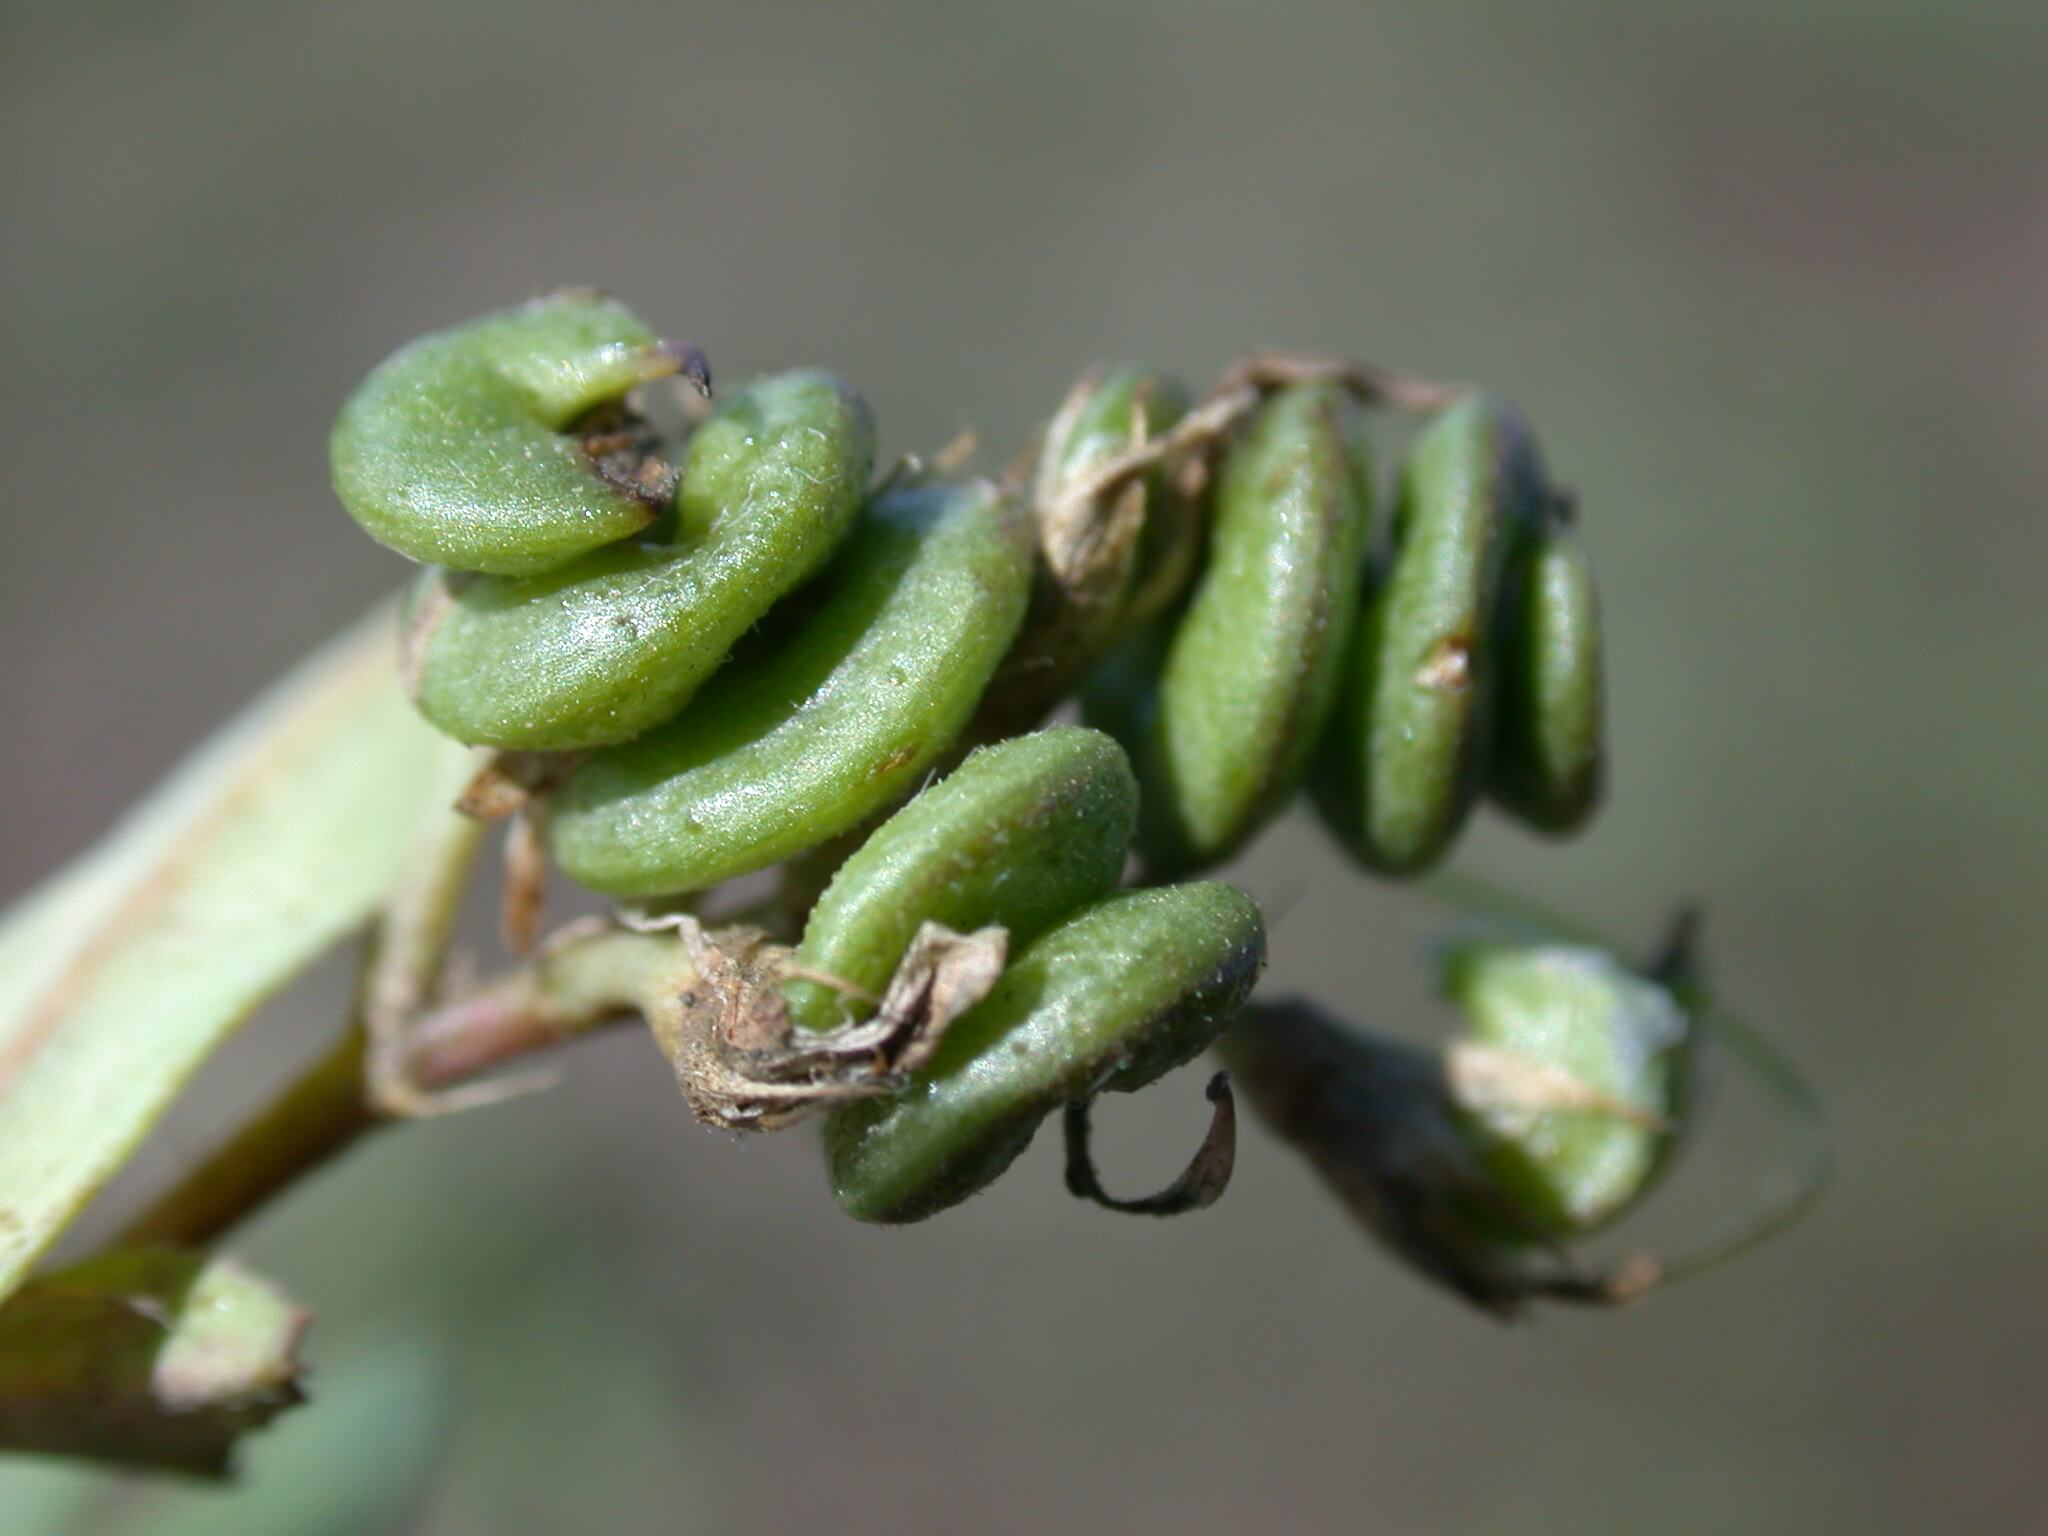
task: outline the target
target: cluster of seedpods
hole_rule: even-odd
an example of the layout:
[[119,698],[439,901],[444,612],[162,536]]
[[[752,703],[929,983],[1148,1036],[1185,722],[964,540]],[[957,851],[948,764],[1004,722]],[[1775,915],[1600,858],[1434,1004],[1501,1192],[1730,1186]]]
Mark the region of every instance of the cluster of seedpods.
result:
[[[1252,899],[1202,875],[1238,853],[1304,789],[1345,848],[1376,872],[1411,874],[1439,861],[1482,796],[1550,833],[1582,826],[1601,796],[1603,699],[1596,596],[1568,497],[1551,486],[1529,429],[1499,398],[1296,355],[1250,358],[1195,399],[1153,369],[1102,370],[1078,383],[1029,455],[1000,481],[905,463],[876,481],[871,415],[845,382],[816,370],[780,374],[716,395],[696,350],[663,342],[614,300],[561,292],[419,340],[376,369],[346,405],[331,441],[337,493],[370,534],[424,566],[405,608],[400,663],[419,710],[446,735],[491,749],[551,860],[676,956],[646,972],[643,1007],[700,1117],[764,1129],[822,1112],[832,1189],[862,1219],[912,1221],[958,1202],[1000,1175],[1054,1110],[1065,1110],[1073,1186],[1109,1204],[1160,1213],[1209,1203],[1227,1180],[1235,1114],[1220,1082],[1210,1139],[1175,1188],[1145,1201],[1104,1196],[1086,1152],[1087,1105],[1100,1091],[1136,1089],[1217,1044],[1256,1104],[1399,1253],[1477,1302],[1509,1312],[1533,1294],[1613,1300],[1645,1274],[1586,1276],[1561,1246],[1611,1221],[1654,1182],[1686,1117],[1702,1005],[1684,945],[1645,968],[1559,936],[1495,930],[1445,952],[1445,984],[1468,1028],[1443,1054],[1381,1042],[1297,1004],[1251,1004],[1266,937]],[[1416,418],[1389,518],[1381,518],[1367,423],[1385,411]],[[780,915],[708,927],[718,888],[781,869]],[[635,407],[644,386],[677,376],[702,395],[665,435]],[[1076,698],[1082,724],[1045,724]]]

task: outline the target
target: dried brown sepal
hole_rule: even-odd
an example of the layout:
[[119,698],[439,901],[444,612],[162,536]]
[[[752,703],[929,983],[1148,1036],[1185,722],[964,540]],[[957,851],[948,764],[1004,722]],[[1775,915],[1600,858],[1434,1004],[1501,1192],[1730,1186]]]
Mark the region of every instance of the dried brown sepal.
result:
[[930,473],[942,477],[948,477],[963,473],[980,449],[980,434],[972,426],[963,428],[931,455],[929,462]]
[[1098,501],[1118,495],[1126,487],[1163,464],[1173,474],[1190,457],[1201,458],[1220,445],[1258,402],[1258,392],[1242,387],[1219,396],[1213,392],[1166,431],[1137,444],[1070,483],[1062,494],[1075,501]]
[[[962,473],[978,454],[981,445],[979,431],[971,426],[963,428],[930,455],[908,450],[901,454],[868,493],[871,500],[891,490],[932,480],[950,478]],[[1014,485],[1020,481],[1021,473],[1013,467],[1004,477],[1007,483]]]
[[1446,1047],[1443,1057],[1445,1083],[1455,1101],[1470,1112],[1493,1108],[1529,1111],[1591,1113],[1621,1120],[1658,1133],[1669,1128],[1664,1118],[1601,1090],[1559,1067],[1513,1052],[1462,1039]]
[[604,404],[582,418],[574,429],[581,447],[600,479],[645,506],[650,521],[672,501],[681,472],[664,452],[660,437],[650,423],[622,399]]
[[534,799],[543,796],[564,782],[581,760],[581,754],[522,751],[495,752],[464,788],[455,808],[473,819],[489,821],[508,818],[526,809]]
[[786,979],[832,980],[795,965],[791,948],[772,942],[761,929],[740,925],[710,932],[691,915],[657,920],[677,931],[697,973],[680,991],[645,1000],[649,1023],[693,1113],[707,1124],[735,1130],[776,1130],[844,1103],[901,1091],[931,1056],[949,1025],[988,993],[1001,973],[1007,954],[1007,934],[994,926],[964,936],[930,921],[921,926],[870,1019],[828,1031],[799,1030],[792,1022],[780,988]]
[[1113,645],[1172,603],[1192,573],[1201,536],[1196,505],[1183,491],[1202,477],[1188,473],[1189,460],[1206,457],[1216,440],[1207,429],[1184,433],[1180,423],[1155,434],[1151,392],[1143,383],[1136,389],[1128,447],[1103,464],[1074,474],[1065,450],[1106,379],[1095,369],[1076,382],[1046,428],[1037,452],[1013,472],[1020,480],[1027,471],[1039,548],[1033,595],[1023,630],[992,686],[975,734],[988,739],[1035,725]]
[[1069,393],[1045,431],[1030,485],[1041,553],[1031,612],[977,722],[979,737],[1007,734],[1036,723],[1110,647],[1171,606],[1191,577],[1202,543],[1200,507],[1224,449],[1242,422],[1274,391],[1304,382],[1332,382],[1365,403],[1418,412],[1438,410],[1461,392],[1379,366],[1342,358],[1266,350],[1232,363],[1197,404],[1163,430],[1154,431],[1144,399],[1139,399],[1128,448],[1082,473],[1071,473],[1062,449],[1106,380],[1099,370],[1084,376]]
[[416,592],[404,611],[398,635],[397,667],[402,687],[407,697],[417,703],[421,694],[428,651],[436,634],[452,609],[459,594],[473,578],[467,573],[442,570],[435,572]]
[[[1059,454],[1051,447],[1041,457],[1033,483],[1032,500],[1045,569],[1056,589],[1073,605],[1084,610],[1110,604],[1126,582],[1144,512],[1143,482],[1134,477],[1101,496],[1088,494],[1089,479],[1067,480]],[[1103,382],[1097,369],[1082,377],[1064,400],[1046,431],[1047,445],[1064,444]],[[1137,399],[1128,451],[1141,452],[1151,440],[1150,417],[1145,398]]]
[[1350,358],[1279,350],[1265,350],[1243,356],[1224,371],[1210,391],[1210,399],[1228,399],[1248,390],[1260,395],[1304,383],[1335,383],[1364,404],[1385,406],[1422,415],[1438,411],[1465,392],[1465,386],[1436,384],[1388,367]]
[[530,806],[516,814],[508,825],[503,854],[503,884],[500,909],[501,940],[510,954],[523,958],[534,953],[542,924],[548,861],[539,821]]
[[1281,351],[1262,351],[1243,356],[1226,369],[1195,406],[1168,431],[1133,447],[1070,485],[1065,494],[1074,499],[1097,499],[1114,494],[1163,463],[1186,501],[1197,501],[1213,476],[1218,452],[1238,426],[1274,391],[1304,383],[1335,383],[1364,403],[1423,413],[1439,410],[1464,392],[1464,386],[1435,384],[1394,370],[1352,359]]
[[1104,1190],[1095,1167],[1091,1147],[1091,1114],[1093,1099],[1077,1100],[1066,1107],[1063,1120],[1066,1160],[1066,1183],[1070,1193],[1110,1210],[1126,1214],[1169,1216],[1205,1209],[1218,1201],[1228,1188],[1234,1169],[1236,1146],[1235,1102],[1227,1072],[1217,1072],[1210,1080],[1205,1093],[1213,1108],[1210,1126],[1194,1156],[1173,1183],[1152,1196],[1133,1199],[1114,1198]]

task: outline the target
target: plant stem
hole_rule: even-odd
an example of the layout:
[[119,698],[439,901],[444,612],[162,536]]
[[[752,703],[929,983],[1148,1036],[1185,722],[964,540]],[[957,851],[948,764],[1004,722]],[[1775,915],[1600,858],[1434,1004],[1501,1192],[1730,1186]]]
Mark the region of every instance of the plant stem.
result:
[[[560,935],[532,962],[418,1017],[406,1028],[400,1065],[408,1082],[423,1095],[475,1083],[479,1075],[611,1024],[639,1017],[643,1002],[665,987],[686,985],[693,972],[682,946],[672,935],[639,934],[580,924]],[[375,1108],[365,1090],[370,1034],[359,1015],[342,1039],[129,1225],[119,1244],[206,1247],[370,1132],[408,1117]]]
[[485,823],[460,811],[458,799],[490,760],[485,753],[467,752],[449,758],[450,778],[428,795],[428,809],[415,835],[412,854],[384,907],[369,947],[357,1006],[366,1044],[357,1070],[375,1110],[393,1114],[420,1113],[431,1107],[404,1059],[412,1024],[432,1002],[439,987],[456,925],[488,829]]
[[340,1042],[131,1223],[117,1240],[117,1246],[207,1246],[289,1184],[316,1169],[381,1122],[370,1109],[363,1090],[367,1036],[354,1025]]

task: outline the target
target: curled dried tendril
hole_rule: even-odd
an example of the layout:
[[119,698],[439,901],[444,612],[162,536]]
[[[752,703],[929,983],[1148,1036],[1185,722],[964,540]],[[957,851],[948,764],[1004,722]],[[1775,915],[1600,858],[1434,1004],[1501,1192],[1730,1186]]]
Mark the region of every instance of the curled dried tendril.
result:
[[1224,1195],[1234,1171],[1236,1152],[1236,1109],[1227,1071],[1211,1076],[1204,1094],[1213,1107],[1210,1126],[1194,1156],[1176,1179],[1164,1189],[1148,1197],[1120,1198],[1109,1195],[1102,1186],[1092,1155],[1092,1098],[1068,1103],[1063,1116],[1067,1186],[1072,1195],[1122,1214],[1169,1216],[1207,1208]]

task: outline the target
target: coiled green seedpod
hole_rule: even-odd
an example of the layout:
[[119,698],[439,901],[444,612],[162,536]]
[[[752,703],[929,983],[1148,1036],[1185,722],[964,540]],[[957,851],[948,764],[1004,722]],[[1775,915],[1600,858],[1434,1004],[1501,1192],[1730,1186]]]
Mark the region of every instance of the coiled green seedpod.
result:
[[1466,1028],[1441,1054],[1370,1035],[1297,1001],[1255,1008],[1221,1046],[1240,1087],[1264,1119],[1305,1154],[1368,1229],[1413,1266],[1483,1307],[1510,1315],[1534,1296],[1590,1301],[1622,1299],[1614,1285],[1555,1262],[1563,1246],[1608,1226],[1643,1197],[1667,1163],[1692,1109],[1693,1058],[1700,1032],[1695,999],[1683,984],[1637,973],[1598,946],[1506,935],[1461,941],[1445,950],[1444,985]]
[[667,489],[609,481],[583,442],[568,430],[572,422],[649,380],[678,372],[690,353],[663,344],[623,306],[590,291],[559,293],[422,338],[401,350],[372,372],[346,403],[331,436],[330,450],[335,490],[346,508],[374,538],[416,561],[508,576],[534,575],[645,529],[656,518]]
[[1513,410],[1489,395],[1471,394],[1434,416],[1419,434],[1402,474],[1390,561],[1357,629],[1348,683],[1335,717],[1319,801],[1333,829],[1362,861],[1387,873],[1414,873],[1439,859],[1461,830],[1479,790],[1487,754],[1494,661],[1491,650],[1504,566],[1518,527],[1535,526],[1549,499],[1531,437]]
[[[1172,1190],[1136,1201],[1105,1195],[1087,1149],[1089,1100],[1142,1085],[1212,1041],[1246,997],[1265,953],[1257,907],[1227,886],[1197,883],[1114,894],[1135,831],[1151,875],[1181,874],[1228,859],[1285,806],[1326,741],[1333,817],[1363,859],[1392,871],[1420,868],[1448,846],[1481,786],[1539,826],[1576,826],[1598,795],[1601,682],[1590,576],[1520,420],[1504,405],[1356,363],[1262,353],[1229,370],[1198,404],[1150,368],[1091,373],[1049,426],[1028,490],[903,476],[870,494],[874,429],[846,384],[810,370],[757,381],[696,421],[672,471],[631,390],[668,372],[709,383],[695,350],[661,343],[616,303],[564,293],[427,338],[381,366],[352,398],[333,437],[336,489],[372,534],[431,568],[406,612],[402,669],[422,713],[456,739],[501,749],[464,805],[520,814],[516,886],[537,892],[540,839],[572,879],[628,901],[678,900],[781,863],[774,901],[711,927],[689,903],[627,921],[676,934],[676,966],[640,1002],[690,1104],[707,1123],[758,1130],[829,1112],[827,1148],[838,1201],[863,1220],[912,1221],[961,1200],[1003,1171],[1054,1108],[1067,1107],[1070,1187],[1116,1210],[1199,1209],[1227,1183],[1236,1111],[1220,1078],[1209,1138]],[[1372,1158],[1412,1150],[1411,1125],[1428,1124],[1421,1184],[1352,1187],[1424,1229],[1396,1240],[1473,1295],[1518,1297],[1532,1285],[1528,1255],[1596,1228],[1637,1198],[1668,1154],[1686,1016],[1650,1042],[1653,986],[1581,953],[1498,944],[1456,950],[1446,983],[1474,1024],[1441,1063],[1395,1047],[1251,1046],[1250,1070],[1310,1105],[1342,1101],[1353,1058],[1379,1064]],[[1361,413],[1374,405],[1431,413],[1405,470],[1390,554],[1371,571],[1373,473]],[[1067,726],[981,748],[914,800],[917,783],[967,747],[1036,721],[1107,657],[1088,709],[1120,738]],[[801,944],[782,942],[808,904]]]
[[870,998],[881,994],[922,923],[933,921],[964,934],[993,924],[1006,929],[1011,949],[1020,948],[1061,917],[1115,889],[1121,877],[1137,814],[1137,786],[1124,753],[1115,741],[1099,732],[1075,727],[1055,727],[974,751],[957,769],[901,808],[846,860],[810,912],[795,959],[808,971],[838,978],[844,986],[797,980],[783,987],[794,1020],[818,1030],[866,1015]]
[[1604,773],[1604,684],[1599,609],[1589,557],[1561,502],[1542,527],[1528,535],[1511,568],[1506,613],[1500,630],[1495,726],[1487,789],[1494,801],[1530,825],[1559,835],[1577,830],[1590,819],[1602,796]]
[[1225,457],[1215,489],[1208,558],[1188,606],[1172,630],[1154,690],[1131,695],[1114,673],[1089,694],[1090,718],[1126,737],[1144,789],[1140,842],[1149,867],[1160,872],[1186,871],[1220,862],[1243,845],[1291,799],[1335,702],[1358,604],[1371,507],[1344,396],[1334,384],[1314,383],[1282,388],[1263,403]]
[[681,715],[632,742],[590,754],[551,798],[547,819],[548,845],[562,870],[588,887],[620,897],[654,897],[697,891],[770,865],[851,829],[909,792],[963,728],[1023,617],[1030,577],[1030,524],[1015,498],[987,481],[900,486],[878,497],[821,581],[818,606],[758,656],[738,659],[711,680]]
[[407,618],[406,670],[418,707],[438,728],[462,741],[509,748],[571,751],[629,740],[674,716],[776,600],[819,570],[849,531],[867,493],[874,433],[866,408],[842,381],[808,370],[773,376],[725,398],[691,436],[677,496],[672,540],[613,544],[538,575],[518,578],[436,572],[415,593]]
[[1023,1151],[1049,1112],[1102,1090],[1134,1091],[1197,1054],[1228,1024],[1248,995],[1264,958],[1264,928],[1255,903],[1229,886],[1207,882],[1120,893],[1097,902],[1042,935],[1014,958],[990,995],[951,1025],[930,1062],[901,1096],[836,1109],[827,1121],[825,1141],[832,1189],[843,1210],[864,1221],[907,1222],[935,1214],[986,1187]]

